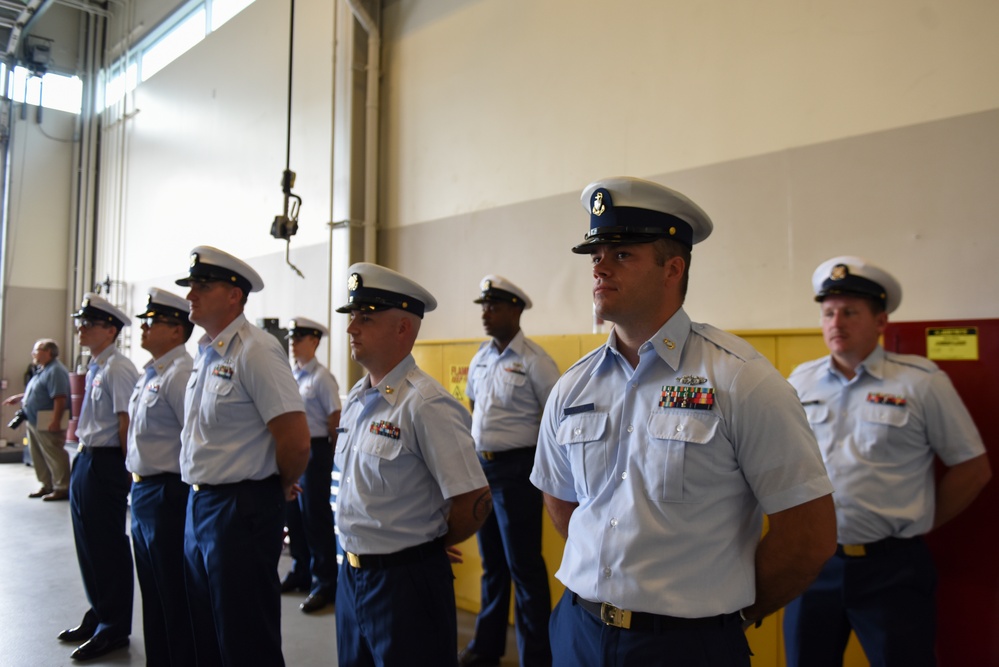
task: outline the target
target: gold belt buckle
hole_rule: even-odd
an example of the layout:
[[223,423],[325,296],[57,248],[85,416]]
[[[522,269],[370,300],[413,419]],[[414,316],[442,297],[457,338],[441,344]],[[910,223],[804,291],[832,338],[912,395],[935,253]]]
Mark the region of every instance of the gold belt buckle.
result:
[[853,557],[863,557],[867,555],[865,545],[861,544],[845,544],[841,546],[845,555]]
[[361,560],[359,555],[350,552],[346,552],[347,557],[349,565],[354,568],[359,569],[361,568]]
[[133,482],[141,482],[143,479],[139,474],[133,473],[132,472],[132,476]]
[[81,453],[84,451],[85,447],[82,443],[78,445],[77,451],[80,453]]
[[480,454],[482,458],[488,461],[493,461],[495,458],[495,453],[491,451],[481,451]]
[[195,492],[197,492],[201,490],[201,488],[199,484],[193,484],[192,487]]
[[607,603],[602,603],[600,613],[601,620],[606,624],[610,626],[619,627],[625,629],[630,629],[632,612],[630,611],[617,608]]

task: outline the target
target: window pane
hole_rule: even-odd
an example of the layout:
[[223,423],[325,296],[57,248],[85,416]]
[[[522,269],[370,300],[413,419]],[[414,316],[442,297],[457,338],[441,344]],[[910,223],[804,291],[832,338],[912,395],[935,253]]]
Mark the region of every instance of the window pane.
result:
[[254,0],[212,0],[212,10],[211,31],[217,30],[219,27],[252,3]]
[[105,99],[104,108],[111,106],[121,100],[127,92],[130,92],[136,88],[137,82],[137,65],[133,62],[128,68],[124,74],[119,72],[112,75],[105,87]]
[[142,81],[146,81],[154,74],[205,38],[205,9],[201,7],[171,30],[152,46],[144,51],[141,62]]

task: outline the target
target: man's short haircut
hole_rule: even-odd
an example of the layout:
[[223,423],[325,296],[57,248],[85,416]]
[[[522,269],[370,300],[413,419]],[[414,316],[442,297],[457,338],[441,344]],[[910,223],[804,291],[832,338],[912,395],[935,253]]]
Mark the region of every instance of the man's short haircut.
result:
[[687,293],[691,261],[691,250],[687,246],[672,239],[666,238],[662,238],[652,242],[655,262],[660,266],[665,266],[667,260],[673,257],[679,257],[684,261],[685,267],[680,285],[681,303],[684,301]]
[[43,338],[36,341],[36,345],[40,345],[42,349],[48,352],[53,359],[58,358],[59,354],[59,347],[56,341],[50,338]]

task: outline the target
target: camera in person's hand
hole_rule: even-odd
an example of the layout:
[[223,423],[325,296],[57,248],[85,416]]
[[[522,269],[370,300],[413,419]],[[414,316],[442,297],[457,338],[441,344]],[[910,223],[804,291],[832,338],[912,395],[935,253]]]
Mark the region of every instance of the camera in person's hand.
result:
[[7,425],[9,429],[15,429],[19,427],[25,420],[26,422],[27,417],[23,409],[19,409],[15,412],[14,416]]

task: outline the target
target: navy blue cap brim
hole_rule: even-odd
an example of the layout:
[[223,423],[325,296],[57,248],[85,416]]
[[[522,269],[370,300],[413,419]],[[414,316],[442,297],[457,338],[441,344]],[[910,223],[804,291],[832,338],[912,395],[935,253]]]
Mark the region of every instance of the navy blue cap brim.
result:
[[87,306],[82,308],[78,311],[71,314],[73,318],[87,319],[95,321],[100,321],[113,324],[119,329],[123,328],[125,323],[115,316],[103,310],[91,306]]

